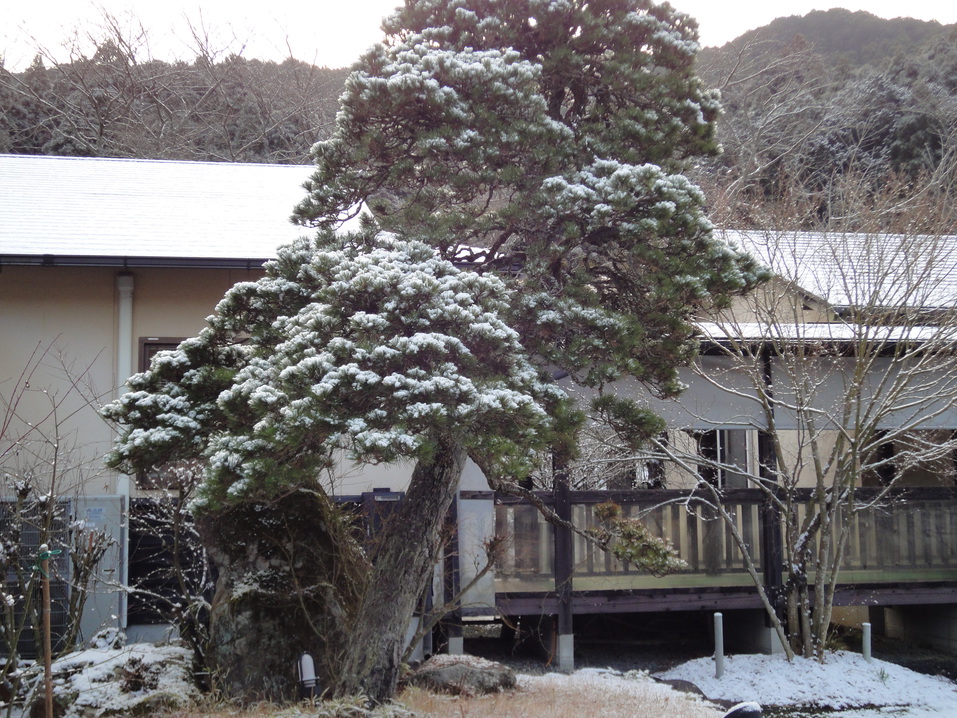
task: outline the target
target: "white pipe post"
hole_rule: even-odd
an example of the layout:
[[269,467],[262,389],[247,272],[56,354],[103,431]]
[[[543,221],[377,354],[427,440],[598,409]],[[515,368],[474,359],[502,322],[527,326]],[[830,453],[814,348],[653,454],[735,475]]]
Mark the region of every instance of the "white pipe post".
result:
[[[117,299],[116,388],[117,398],[127,391],[126,382],[134,372],[133,341],[134,321],[134,274],[125,271],[117,274],[115,280]],[[129,521],[122,521],[120,531],[120,581],[126,584],[129,561]],[[128,510],[132,486],[131,477],[125,474],[116,474],[116,492],[119,496],[124,510]],[[119,591],[117,599],[117,609],[119,628],[126,630],[128,616],[127,612],[128,606],[126,594]]]
[[117,313],[117,325],[116,368],[117,372],[116,379],[118,395],[125,393],[125,384],[127,380],[133,373],[133,307],[134,277],[132,273],[122,272],[116,275],[116,286],[118,298]]
[[[120,272],[115,279],[118,299],[117,310],[116,376],[116,390],[118,398],[127,391],[126,382],[134,372],[133,355],[133,296],[135,283],[133,274],[128,272]],[[118,475],[117,480],[117,493],[128,497],[131,492],[130,477],[125,475]]]
[[862,649],[864,660],[870,663],[872,661],[871,642],[871,623],[866,622],[861,625],[863,630],[862,637]]
[[715,675],[716,679],[720,679],[724,672],[724,646],[723,623],[723,614],[717,611],[714,615],[715,662]]
[[312,699],[316,698],[318,683],[315,670],[314,658],[307,652],[302,652],[298,661],[297,665],[300,689],[300,697],[304,699]]

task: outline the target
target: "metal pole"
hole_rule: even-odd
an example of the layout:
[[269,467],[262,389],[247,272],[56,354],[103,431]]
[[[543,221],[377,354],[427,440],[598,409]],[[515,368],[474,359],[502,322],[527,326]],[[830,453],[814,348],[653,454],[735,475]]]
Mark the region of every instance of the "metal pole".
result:
[[49,570],[49,546],[43,543],[40,547],[42,598],[42,626],[44,646],[44,670],[46,718],[53,718],[52,650],[51,629],[51,604]]
[[717,679],[721,678],[724,672],[724,647],[723,624],[723,614],[717,611],[714,615],[715,660],[715,675]]
[[870,662],[872,661],[871,643],[871,623],[866,622],[862,624],[863,633],[862,636],[862,650],[865,661]]

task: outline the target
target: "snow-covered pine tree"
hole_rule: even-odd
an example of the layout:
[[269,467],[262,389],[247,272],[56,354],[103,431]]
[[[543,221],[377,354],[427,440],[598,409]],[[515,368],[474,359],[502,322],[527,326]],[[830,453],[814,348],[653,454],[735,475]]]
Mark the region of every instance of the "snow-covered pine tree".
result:
[[[222,682],[261,686],[261,680],[235,671],[237,653],[248,666],[250,650],[237,651],[237,606],[255,600],[257,610],[277,607],[276,596],[311,592],[309,610],[337,617],[323,634],[347,639],[354,651],[335,645],[339,659],[324,667],[325,685],[342,694],[363,691],[380,700],[393,690],[406,627],[437,557],[442,522],[456,489],[466,455],[474,458],[490,476],[521,476],[528,472],[535,452],[553,443],[567,398],[530,364],[516,332],[503,322],[505,286],[497,277],[460,270],[425,244],[392,236],[324,233],[282,249],[262,280],[235,285],[218,306],[207,329],[172,352],[158,355],[149,371],[130,378],[130,391],[103,411],[125,428],[110,461],[128,470],[201,457],[207,462],[206,477],[194,506],[221,571],[219,592],[236,600],[214,604],[213,644],[207,653]],[[417,464],[406,498],[367,562],[363,549],[348,535],[320,476],[344,453],[359,464],[414,460]],[[244,537],[228,524],[244,520],[242,506],[262,507],[296,494],[315,508],[316,522],[327,526],[313,539],[326,546],[327,557],[307,567],[296,556],[313,556],[307,545],[279,545],[290,556],[274,562],[258,548],[244,560],[255,531]],[[272,647],[257,654],[279,654],[290,666],[294,658]]]
[[[363,55],[347,83],[334,137],[315,147],[316,169],[295,218],[327,232],[361,211],[368,215],[368,234],[336,243],[329,233],[284,251],[262,283],[234,288],[205,333],[131,382],[134,392],[110,412],[129,429],[113,457],[118,465],[200,454],[211,459],[206,508],[214,513],[234,502],[285,494],[323,468],[330,450],[344,441],[360,460],[418,460],[400,515],[384,529],[354,608],[339,601],[352,629],[330,674],[335,693],[364,692],[373,702],[388,698],[395,689],[401,638],[438,553],[440,525],[468,455],[492,477],[522,475],[530,451],[562,431],[568,407],[542,383],[533,366],[563,369],[582,384],[596,386],[630,374],[668,394],[678,391],[675,367],[693,353],[691,315],[746,289],[761,277],[749,258],[712,239],[702,194],[679,173],[693,156],[717,151],[712,130],[718,98],[703,89],[692,71],[697,32],[690,17],[644,0],[410,0],[384,24],[386,39]],[[625,406],[631,424],[658,424]],[[452,272],[452,260],[472,260],[471,272]],[[460,286],[449,292],[433,284],[440,275]],[[396,240],[371,239],[386,231]]]
[[746,259],[713,239],[701,192],[680,174],[692,157],[716,152],[713,122],[718,112],[718,96],[703,89],[693,70],[697,26],[689,16],[645,0],[554,1],[550,0],[427,0],[408,3],[385,22],[386,41],[366,52],[347,81],[334,137],[314,147],[317,169],[295,217],[304,224],[326,226],[354,213],[364,201],[384,229],[426,239],[446,257],[473,256],[511,281],[514,324],[531,352],[595,385],[623,371],[654,383],[668,394],[676,390],[674,369],[691,351],[689,317],[696,310],[754,282],[756,269]]

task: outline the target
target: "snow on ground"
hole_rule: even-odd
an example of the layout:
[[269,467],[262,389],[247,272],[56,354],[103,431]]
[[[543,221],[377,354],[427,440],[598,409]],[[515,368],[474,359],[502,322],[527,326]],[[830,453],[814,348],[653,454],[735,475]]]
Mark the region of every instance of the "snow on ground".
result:
[[[690,681],[709,698],[735,702],[754,701],[766,706],[816,706],[840,711],[841,718],[957,718],[957,684],[947,679],[923,675],[897,665],[876,659],[869,663],[856,653],[834,652],[824,664],[797,657],[789,664],[783,655],[739,655],[726,657],[724,677],[715,679],[715,662],[710,658],[696,659],[654,676],[661,679]],[[115,712],[123,715],[151,692],[118,680],[133,668],[141,677],[176,703],[198,698],[198,692],[188,683],[189,652],[179,647],[136,644],[120,649],[94,648],[72,654],[54,663],[58,692],[77,700],[66,715],[76,716]],[[663,706],[676,695],[669,686],[654,683],[646,672],[590,668],[569,674],[517,675],[520,688],[544,695],[578,689],[599,695],[660,700]],[[705,709],[709,705],[690,695],[684,699]]]
[[561,673],[549,673],[542,675],[517,674],[518,688],[509,702],[503,703],[501,710],[487,714],[506,717],[532,715],[554,716],[558,718],[587,715],[599,715],[603,718],[633,718],[637,716],[667,716],[671,718],[718,718],[724,711],[696,695],[677,691],[671,687],[655,681],[644,671],[629,671],[625,673],[609,669],[586,668],[568,675]]
[[[692,682],[710,698],[737,701],[755,701],[765,705],[810,705],[842,710],[842,717],[866,714],[845,710],[867,706],[917,706],[919,710],[908,710],[906,714],[909,718],[928,716],[957,716],[957,684],[945,678],[923,675],[897,665],[876,659],[869,663],[860,655],[847,652],[836,652],[829,655],[825,663],[796,657],[790,664],[783,655],[741,655],[725,657],[725,673],[721,679],[715,678],[715,664],[712,658],[695,659],[656,676],[668,680],[680,679]],[[895,715],[885,710],[881,715]]]
[[81,715],[87,712],[109,711],[120,715],[127,712],[152,694],[161,693],[166,705],[185,705],[197,699],[200,693],[192,683],[189,668],[193,657],[186,648],[171,645],[161,646],[139,643],[118,649],[105,647],[91,648],[71,653],[53,663],[54,692],[73,702],[66,716]]

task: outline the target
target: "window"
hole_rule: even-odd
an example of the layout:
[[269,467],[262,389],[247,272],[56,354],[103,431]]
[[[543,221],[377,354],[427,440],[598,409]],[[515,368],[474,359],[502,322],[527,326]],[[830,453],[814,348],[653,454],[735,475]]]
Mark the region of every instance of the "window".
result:
[[698,466],[698,473],[701,478],[714,486],[722,488],[747,488],[749,484],[748,479],[751,452],[749,446],[751,442],[751,431],[744,429],[717,429],[705,431],[690,432],[696,443],[697,452],[702,460]]
[[161,351],[172,350],[176,349],[183,339],[170,337],[142,337],[139,341],[139,372],[147,371],[154,356]]
[[[162,351],[175,350],[183,339],[170,337],[142,337],[139,341],[139,371],[145,371],[149,369],[153,356]],[[136,479],[137,486],[142,489],[154,489],[175,488],[178,484],[175,473],[164,467],[155,467],[151,470],[138,472]]]
[[136,498],[131,501],[129,511],[129,584],[135,589],[129,593],[127,615],[130,624],[161,624],[170,622],[172,616],[183,615],[184,603],[192,596],[203,595],[208,602],[212,599],[212,578],[208,573],[211,567],[197,539],[191,518],[180,510],[177,499]]
[[655,489],[664,487],[664,469],[663,462],[659,459],[643,459],[639,460],[623,462],[622,466],[607,479],[607,490]]
[[902,486],[953,486],[957,481],[957,453],[942,450],[954,440],[954,431],[950,429],[920,429],[896,434],[892,438],[887,430],[876,433],[868,451],[861,458],[861,485],[867,487],[888,486],[895,483]]
[[[0,504],[0,540],[5,548],[5,555],[1,565],[5,565],[6,571],[2,587],[9,603],[6,609],[13,612],[17,625],[23,625],[23,630],[17,636],[17,649],[23,657],[33,658],[40,655],[35,642],[41,635],[33,620],[35,613],[24,596],[33,584],[30,571],[41,544],[46,542],[53,548],[70,547],[70,518],[72,507],[69,501],[58,500],[51,516],[45,504],[38,501],[27,501],[25,505],[18,506],[15,500],[2,500]],[[62,650],[64,638],[68,632],[69,587],[71,576],[71,563],[66,550],[50,558],[51,627],[54,650]],[[5,652],[10,649],[4,645]]]

